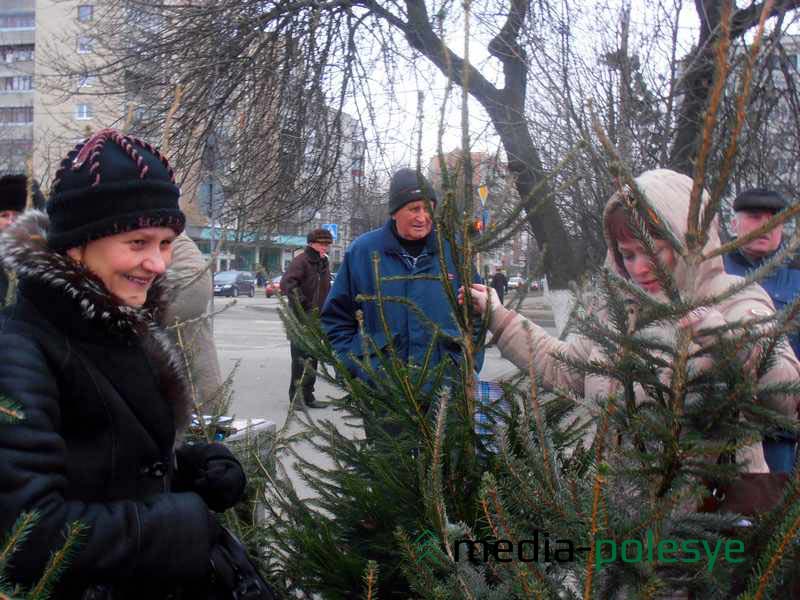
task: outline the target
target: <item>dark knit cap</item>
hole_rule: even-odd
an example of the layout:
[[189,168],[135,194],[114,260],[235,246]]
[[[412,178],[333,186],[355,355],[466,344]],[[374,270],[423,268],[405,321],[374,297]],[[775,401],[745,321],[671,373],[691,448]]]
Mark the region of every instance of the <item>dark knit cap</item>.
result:
[[26,175],[15,174],[0,176],[0,211],[5,211],[10,210],[18,212],[22,212],[26,209],[27,191],[27,179]]
[[310,231],[307,235],[307,243],[320,243],[333,244],[333,238],[332,234],[329,230],[320,228]]
[[733,205],[733,210],[737,212],[743,210],[766,210],[775,213],[785,208],[786,203],[782,195],[775,191],[762,188],[753,188],[741,192],[735,199]]
[[180,191],[175,182],[174,174],[166,159],[150,144],[112,129],[105,129],[96,133],[69,152],[56,173],[47,207],[50,223],[47,243],[52,249],[61,250],[82,245],[92,240],[147,227],[168,227],[180,234],[184,229],[185,217],[178,204]]
[[393,175],[390,185],[389,196],[389,213],[393,214],[398,210],[407,204],[414,201],[426,199],[433,203],[436,203],[436,196],[433,189],[425,177],[420,173],[413,169],[407,168],[402,168]]

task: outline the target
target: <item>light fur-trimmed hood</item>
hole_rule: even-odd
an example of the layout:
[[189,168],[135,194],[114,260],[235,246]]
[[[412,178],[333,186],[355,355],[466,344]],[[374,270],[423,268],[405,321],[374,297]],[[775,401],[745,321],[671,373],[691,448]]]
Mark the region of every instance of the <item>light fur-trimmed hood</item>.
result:
[[[679,250],[675,252],[676,264],[672,275],[677,289],[685,299],[687,293],[694,297],[710,294],[711,290],[704,289],[708,283],[722,276],[730,286],[740,279],[725,275],[723,260],[720,255],[702,262],[698,267],[694,277],[689,277],[688,266],[681,253],[685,251],[689,204],[693,182],[688,176],[666,169],[654,169],[643,173],[634,179],[646,203],[651,217],[670,232],[679,245]],[[603,216],[603,231],[607,246],[605,266],[625,279],[631,279],[624,267],[614,239],[609,232],[608,219],[611,212],[623,203],[623,194],[617,192],[607,202]],[[710,227],[707,241],[702,252],[707,253],[720,247],[716,217]],[[704,189],[702,195],[701,212],[710,199]],[[691,284],[689,279],[700,283],[696,286]],[[716,284],[714,292],[720,291]]]

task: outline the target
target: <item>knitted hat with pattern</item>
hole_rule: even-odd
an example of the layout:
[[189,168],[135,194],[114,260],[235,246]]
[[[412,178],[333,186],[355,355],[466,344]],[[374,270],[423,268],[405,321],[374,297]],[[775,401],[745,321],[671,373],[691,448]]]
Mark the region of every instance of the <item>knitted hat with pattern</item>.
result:
[[150,144],[112,129],[103,129],[75,147],[62,162],[56,174],[46,209],[50,219],[48,246],[55,250],[64,250],[82,245],[96,239],[147,227],[169,227],[179,234],[185,227],[185,217],[178,204],[180,191],[176,184],[173,171],[166,159]]
[[402,168],[394,174],[390,183],[389,198],[389,213],[393,214],[408,203],[418,200],[426,199],[433,203],[436,203],[436,196],[434,191],[427,179],[420,173],[413,169],[407,168]]

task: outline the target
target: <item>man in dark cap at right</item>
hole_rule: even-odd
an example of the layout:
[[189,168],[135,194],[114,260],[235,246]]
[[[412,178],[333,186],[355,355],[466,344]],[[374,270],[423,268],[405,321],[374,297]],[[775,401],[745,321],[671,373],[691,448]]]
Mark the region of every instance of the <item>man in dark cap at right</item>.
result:
[[[13,174],[0,177],[0,233],[15,221],[18,216],[25,210],[27,202],[27,176],[20,174]],[[9,286],[8,276],[4,269],[0,266],[0,307],[5,306],[8,300]],[[43,205],[43,198],[35,181],[33,191],[35,203],[38,198]]]
[[[742,192],[734,199],[733,208],[735,215],[731,223],[737,237],[741,237],[759,228],[788,205],[780,192],[763,188],[752,188]],[[770,259],[781,247],[783,236],[783,226],[779,225],[723,257],[725,268],[728,273],[744,277]],[[800,261],[790,258],[784,264],[780,265],[758,283],[769,294],[778,312],[794,300],[800,291]],[[763,444],[767,462],[772,472],[791,472],[794,466],[796,439],[793,433],[783,432],[773,437],[766,437]],[[796,332],[788,338],[796,355],[800,358],[800,333]]]

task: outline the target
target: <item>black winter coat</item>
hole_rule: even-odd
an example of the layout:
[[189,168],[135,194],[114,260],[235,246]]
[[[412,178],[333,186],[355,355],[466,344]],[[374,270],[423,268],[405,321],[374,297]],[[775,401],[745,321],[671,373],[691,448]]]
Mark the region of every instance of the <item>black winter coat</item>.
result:
[[6,305],[6,297],[8,292],[9,282],[7,274],[0,264],[0,308]]
[[27,212],[0,243],[0,256],[19,276],[17,302],[0,312],[0,393],[21,405],[25,418],[12,424],[0,424],[0,535],[8,532],[20,512],[36,510],[41,519],[12,561],[11,578],[28,585],[41,575],[51,552],[63,544],[65,525],[78,520],[88,528],[57,589],[56,598],[81,598],[101,586],[113,588],[113,598],[165,598],[185,581],[202,579],[208,572],[211,529],[208,508],[197,493],[172,491],[175,431],[187,423],[189,395],[166,337],[153,323],[159,314],[158,299],[163,287],[155,283],[143,310],[122,306],[90,272],[67,257],[46,249],[47,218],[40,212]]

